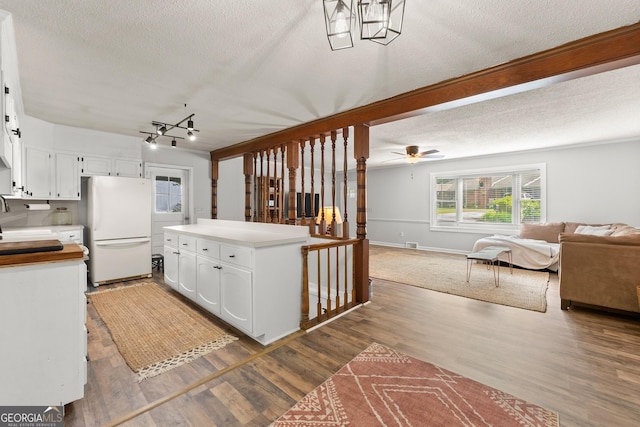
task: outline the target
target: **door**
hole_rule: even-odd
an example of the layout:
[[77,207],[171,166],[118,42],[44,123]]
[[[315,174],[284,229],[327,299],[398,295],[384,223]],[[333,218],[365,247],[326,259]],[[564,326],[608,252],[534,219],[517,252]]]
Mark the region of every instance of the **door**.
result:
[[189,170],[156,165],[152,166],[146,165],[145,176],[151,180],[152,184],[152,200],[154,201],[152,212],[152,249],[153,253],[162,253],[164,244],[163,239],[163,227],[168,226],[180,225],[189,223],[189,208],[190,204],[189,197]]
[[179,262],[178,269],[178,291],[187,297],[195,301],[197,299],[196,290],[197,271],[196,260],[196,255],[187,251],[180,251],[178,261]]
[[197,301],[210,312],[219,315],[220,313],[220,263],[201,256],[197,256]]
[[252,300],[253,296],[252,287],[252,276],[251,272],[236,268],[227,264],[221,264],[221,276],[220,280],[221,286],[221,317],[231,324],[251,334],[252,332],[252,315],[253,311]]

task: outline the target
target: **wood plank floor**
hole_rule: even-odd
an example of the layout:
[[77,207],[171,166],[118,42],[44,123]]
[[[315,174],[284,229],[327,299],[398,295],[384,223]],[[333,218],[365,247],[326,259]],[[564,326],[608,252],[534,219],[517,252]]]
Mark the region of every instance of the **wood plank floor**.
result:
[[[222,349],[159,376],[137,383],[110,338],[109,333],[92,306],[88,305],[89,352],[90,360],[84,398],[66,406],[65,426],[266,426],[374,341],[463,375],[559,413],[561,426],[640,426],[640,322],[639,318],[577,308],[567,311],[560,310],[557,276],[553,273],[547,294],[548,306],[546,314],[492,304],[375,279],[372,302],[308,333],[292,336],[266,348],[230,328],[240,339]],[[156,282],[163,283],[161,276],[156,274]],[[423,256],[439,256],[425,251]]]

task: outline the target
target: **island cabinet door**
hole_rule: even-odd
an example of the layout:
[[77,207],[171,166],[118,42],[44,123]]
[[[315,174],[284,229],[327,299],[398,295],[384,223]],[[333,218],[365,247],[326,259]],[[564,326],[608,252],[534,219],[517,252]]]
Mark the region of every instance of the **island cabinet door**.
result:
[[197,302],[203,307],[215,315],[220,315],[220,275],[221,267],[219,262],[201,256],[197,256]]
[[221,279],[221,317],[229,323],[250,334],[253,332],[252,323],[253,306],[252,301],[253,297],[252,280],[252,275],[250,271],[240,269],[225,263],[221,263],[220,275]]
[[196,286],[197,280],[196,257],[195,253],[193,253],[186,251],[181,251],[179,255],[179,264],[178,271],[179,269],[178,282],[178,291],[187,297],[195,301],[196,299]]
[[171,286],[174,290],[178,290],[178,264],[179,254],[178,250],[172,247],[168,246],[164,246],[164,258],[163,262],[164,274],[164,280],[167,285]]

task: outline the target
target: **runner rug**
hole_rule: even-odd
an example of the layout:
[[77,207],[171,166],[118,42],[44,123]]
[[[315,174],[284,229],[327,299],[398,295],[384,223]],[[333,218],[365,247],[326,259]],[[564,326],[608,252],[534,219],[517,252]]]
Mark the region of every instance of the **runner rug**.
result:
[[507,267],[496,267],[499,271],[499,286],[495,285],[493,267],[473,262],[469,282],[467,282],[467,261],[466,256],[434,254],[424,251],[396,249],[384,250],[370,254],[370,277],[403,283],[427,289],[498,304],[536,311],[545,312],[547,307],[546,295],[550,273]]
[[177,296],[160,288],[156,283],[151,281],[87,294],[90,300],[108,329],[115,344],[128,365],[135,373],[138,381],[154,376],[192,361],[208,353],[224,347],[238,338],[228,334],[195,308],[184,302]]
[[290,427],[385,426],[558,426],[558,415],[554,412],[436,366],[402,354],[380,344],[374,343],[300,401],[273,423],[271,427]]

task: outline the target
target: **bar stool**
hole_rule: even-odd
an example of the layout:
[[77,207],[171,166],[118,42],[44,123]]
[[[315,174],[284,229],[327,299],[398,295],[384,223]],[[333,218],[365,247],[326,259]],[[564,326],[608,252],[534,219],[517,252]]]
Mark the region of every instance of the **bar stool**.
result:
[[152,269],[155,268],[159,270],[157,271],[164,271],[164,258],[162,254],[152,254],[151,258],[152,264]]

